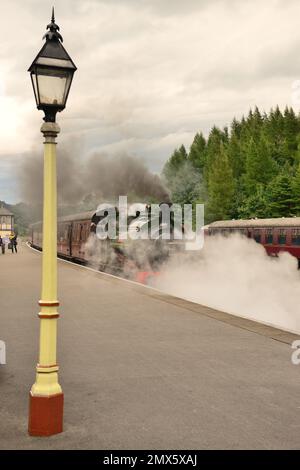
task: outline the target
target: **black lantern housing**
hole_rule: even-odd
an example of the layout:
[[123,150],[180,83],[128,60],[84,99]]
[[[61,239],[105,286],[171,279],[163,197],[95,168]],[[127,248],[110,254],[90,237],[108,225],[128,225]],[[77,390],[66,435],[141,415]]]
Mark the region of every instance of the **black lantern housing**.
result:
[[44,120],[47,122],[55,122],[56,113],[61,111],[65,108],[74,73],[77,68],[68,54],[62,44],[63,39],[59,31],[59,26],[55,24],[54,12],[53,8],[51,22],[47,27],[47,31],[43,38],[46,42],[28,70],[30,72],[37,108],[44,111],[45,115]]

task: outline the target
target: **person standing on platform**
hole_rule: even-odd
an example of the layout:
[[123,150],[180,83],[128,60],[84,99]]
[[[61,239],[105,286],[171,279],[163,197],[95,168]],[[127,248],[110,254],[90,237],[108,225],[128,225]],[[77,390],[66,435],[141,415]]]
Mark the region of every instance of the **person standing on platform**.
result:
[[2,239],[2,241],[4,245],[4,253],[7,246],[8,249],[10,241],[8,236],[6,234]]
[[0,246],[2,254],[5,254],[5,245],[3,240],[1,236],[0,237]]
[[17,253],[17,234],[14,234],[12,241],[12,253],[14,249],[15,253]]
[[17,253],[17,239],[16,235],[12,232],[10,236],[9,237],[9,244],[8,246],[11,250],[13,255],[14,252]]
[[3,240],[4,243],[7,244],[9,243],[9,237],[6,235],[4,235]]

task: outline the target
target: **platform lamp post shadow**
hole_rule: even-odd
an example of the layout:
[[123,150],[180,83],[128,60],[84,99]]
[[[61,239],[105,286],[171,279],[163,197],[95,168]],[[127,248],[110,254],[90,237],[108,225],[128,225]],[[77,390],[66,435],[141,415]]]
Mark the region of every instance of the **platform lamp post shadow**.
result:
[[58,381],[58,366],[56,358],[57,328],[57,320],[59,316],[57,309],[59,305],[57,297],[57,187],[56,164],[56,138],[60,130],[56,122],[56,114],[65,108],[73,77],[76,67],[62,44],[63,39],[59,32],[59,27],[55,22],[53,8],[51,21],[44,36],[45,43],[29,69],[35,97],[38,110],[43,110],[45,115],[41,131],[44,136],[44,185],[43,208],[43,243],[42,266],[42,290],[40,304],[40,330],[39,357],[36,369],[36,380],[30,391],[29,424],[28,431],[31,436],[48,436],[62,432],[63,428],[63,393]]

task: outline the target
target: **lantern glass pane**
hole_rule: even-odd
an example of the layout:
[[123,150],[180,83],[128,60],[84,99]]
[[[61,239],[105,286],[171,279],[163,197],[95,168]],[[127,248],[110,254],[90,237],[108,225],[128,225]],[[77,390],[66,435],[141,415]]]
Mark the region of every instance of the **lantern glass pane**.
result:
[[37,68],[37,77],[39,96],[40,105],[53,105],[64,106],[68,88],[70,85],[70,80],[69,78],[70,72],[66,71],[56,70],[55,69],[51,70],[46,68]]
[[38,91],[36,76],[34,73],[31,73],[31,76],[33,88],[36,101],[37,105],[39,104]]
[[73,73],[70,73],[67,75],[66,82],[65,92],[64,99],[65,104],[68,96],[68,93],[70,88],[73,75]]

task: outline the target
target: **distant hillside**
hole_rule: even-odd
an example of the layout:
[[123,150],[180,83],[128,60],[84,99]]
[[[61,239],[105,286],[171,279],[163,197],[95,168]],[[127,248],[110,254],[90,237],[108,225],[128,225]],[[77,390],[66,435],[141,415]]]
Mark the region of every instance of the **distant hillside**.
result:
[[2,205],[14,214],[15,218],[15,227],[18,231],[19,235],[24,235],[27,231],[30,224],[37,220],[38,220],[39,216],[37,210],[33,210],[31,206],[21,202],[14,205],[8,204],[4,201],[0,201],[0,206]]

